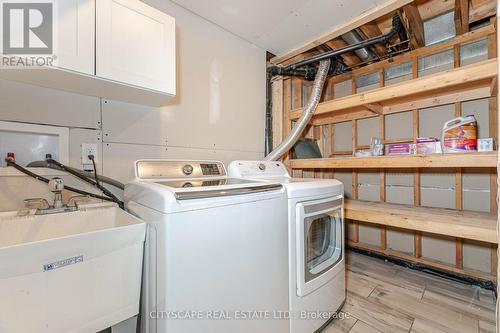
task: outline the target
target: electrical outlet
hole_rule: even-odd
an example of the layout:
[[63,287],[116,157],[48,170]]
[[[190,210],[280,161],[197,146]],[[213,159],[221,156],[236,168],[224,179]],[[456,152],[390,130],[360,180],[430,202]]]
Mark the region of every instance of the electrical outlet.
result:
[[98,146],[99,145],[95,144],[84,143],[83,145],[82,143],[82,163],[83,165],[87,165],[92,164],[92,162],[88,157],[89,155],[93,155],[94,157],[95,162],[97,163],[98,159]]

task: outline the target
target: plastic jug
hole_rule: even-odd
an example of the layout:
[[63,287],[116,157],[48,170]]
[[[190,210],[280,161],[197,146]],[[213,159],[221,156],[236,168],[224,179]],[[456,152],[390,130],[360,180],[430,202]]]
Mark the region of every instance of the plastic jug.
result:
[[455,118],[450,120],[444,124],[442,132],[442,140],[443,152],[456,152],[477,151],[477,121],[473,115],[467,115],[469,116]]

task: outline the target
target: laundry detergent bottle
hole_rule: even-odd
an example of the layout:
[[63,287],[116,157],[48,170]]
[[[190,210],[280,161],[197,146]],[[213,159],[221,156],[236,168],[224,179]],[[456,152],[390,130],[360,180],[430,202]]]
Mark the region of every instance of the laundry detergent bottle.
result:
[[455,118],[450,120],[444,124],[442,134],[442,140],[443,152],[448,153],[458,152],[477,151],[477,121],[473,115],[467,115],[469,116]]

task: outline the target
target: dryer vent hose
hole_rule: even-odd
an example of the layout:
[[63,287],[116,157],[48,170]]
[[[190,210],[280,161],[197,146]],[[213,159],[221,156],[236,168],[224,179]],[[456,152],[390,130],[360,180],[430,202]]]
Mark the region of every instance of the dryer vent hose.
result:
[[315,78],[311,96],[307,105],[304,109],[302,114],[292,130],[282,143],[268,155],[265,158],[266,161],[274,161],[278,160],[294,146],[301,136],[306,127],[310,121],[318,105],[322,95],[324,85],[331,63],[330,59],[326,59],[321,61]]

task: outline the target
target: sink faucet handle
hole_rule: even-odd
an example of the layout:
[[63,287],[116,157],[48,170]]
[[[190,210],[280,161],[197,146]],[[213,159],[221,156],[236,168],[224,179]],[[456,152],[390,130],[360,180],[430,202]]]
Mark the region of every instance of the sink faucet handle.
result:
[[67,205],[69,207],[73,207],[78,208],[78,201],[85,201],[89,199],[90,197],[87,195],[77,195],[70,197],[70,198]]
[[63,206],[62,199],[62,192],[64,189],[64,183],[62,179],[58,177],[54,177],[49,181],[48,186],[50,191],[54,193],[54,202],[53,206],[56,208],[60,208]]
[[28,208],[46,209],[50,208],[50,206],[47,200],[43,198],[30,198],[24,200],[25,206]]
[[62,192],[64,189],[64,183],[62,179],[58,177],[55,177],[51,179],[48,184],[49,188],[50,191],[54,193]]

